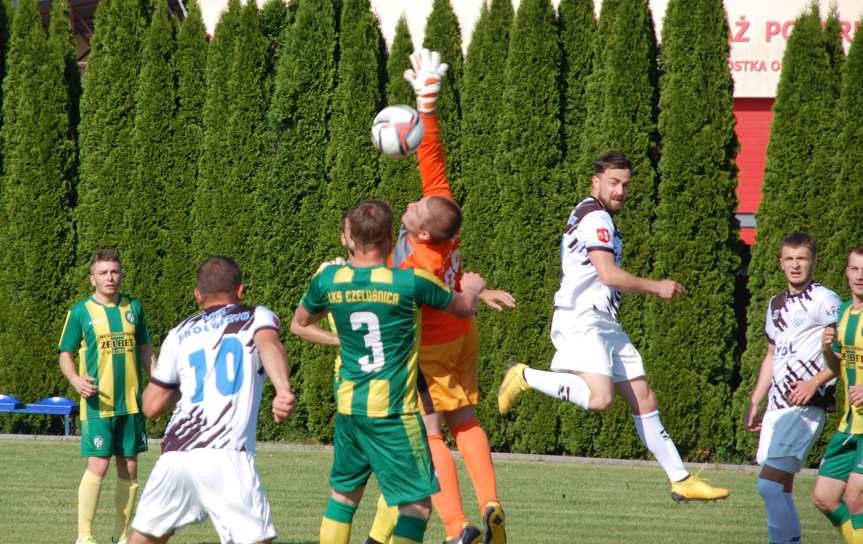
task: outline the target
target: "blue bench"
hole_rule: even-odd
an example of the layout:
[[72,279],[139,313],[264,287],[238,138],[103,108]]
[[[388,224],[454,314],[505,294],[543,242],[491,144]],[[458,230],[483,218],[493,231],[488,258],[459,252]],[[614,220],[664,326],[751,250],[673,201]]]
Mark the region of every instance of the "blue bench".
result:
[[69,436],[71,419],[79,412],[79,404],[65,397],[49,397],[33,403],[24,404],[22,401],[12,396],[0,394],[0,412],[5,413],[33,414],[42,415],[59,415],[64,417],[64,436]]

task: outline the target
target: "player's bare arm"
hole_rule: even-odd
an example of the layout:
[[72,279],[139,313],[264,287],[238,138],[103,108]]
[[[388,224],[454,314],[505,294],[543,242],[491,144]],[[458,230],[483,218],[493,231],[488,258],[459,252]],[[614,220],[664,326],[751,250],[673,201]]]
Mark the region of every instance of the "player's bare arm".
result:
[[768,348],[762,362],[756,384],[752,393],[747,413],[746,426],[747,431],[756,432],[761,430],[761,421],[763,415],[761,411],[761,404],[768,392],[772,381],[773,372],[774,352],[775,346],[772,342],[768,342]]
[[788,399],[795,405],[806,405],[816,393],[817,389],[837,376],[828,366],[815,375],[808,379],[796,382]]
[[143,409],[142,411],[147,418],[156,418],[168,412],[175,403],[179,400],[180,396],[179,386],[175,387],[167,387],[162,384],[150,381],[144,391],[142,399]]
[[650,294],[668,300],[686,293],[686,289],[680,284],[670,279],[653,280],[636,276],[617,266],[613,253],[608,251],[597,250],[588,252],[588,257],[596,269],[600,282],[609,287],[625,293],[633,293]]
[[148,344],[145,344],[140,347],[141,358],[142,362],[149,362],[149,365],[147,367],[151,376],[155,370],[157,362],[157,358],[155,352],[152,345]]
[[839,355],[833,351],[833,343],[835,339],[836,329],[835,325],[831,325],[824,328],[822,336],[822,353],[827,367],[830,368],[833,373],[838,376],[841,370]]
[[485,287],[485,281],[478,273],[465,273],[461,280],[461,292],[454,292],[451,302],[444,311],[462,319],[467,319],[475,314],[479,301],[480,295]]
[[59,357],[59,364],[61,371],[64,376],[80,395],[84,398],[88,398],[97,393],[98,389],[94,383],[95,378],[88,376],[79,376],[76,370],[73,355],[68,352],[60,352]]
[[288,357],[281,342],[279,334],[276,330],[268,328],[258,330],[254,336],[254,341],[259,353],[265,372],[273,384],[276,394],[272,402],[272,411],[275,422],[279,423],[288,418],[296,407],[296,399],[292,391],[290,380],[290,369]]
[[[315,322],[312,322],[307,325],[302,325],[294,318],[290,325],[290,333],[309,343],[323,345],[340,346],[338,335],[322,327]],[[321,317],[325,316],[328,312],[324,312]]]
[[480,295],[480,300],[489,307],[499,312],[503,310],[503,306],[511,308],[515,308],[516,304],[513,296],[509,292],[502,290],[484,289]]

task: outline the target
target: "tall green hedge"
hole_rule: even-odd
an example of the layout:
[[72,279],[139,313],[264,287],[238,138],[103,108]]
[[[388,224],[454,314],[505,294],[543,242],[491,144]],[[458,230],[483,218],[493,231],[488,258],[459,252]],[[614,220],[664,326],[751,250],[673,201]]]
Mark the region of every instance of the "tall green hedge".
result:
[[[499,214],[502,203],[495,159],[500,141],[497,122],[504,109],[504,81],[501,76],[505,72],[508,47],[514,14],[511,0],[494,0],[489,4],[483,5],[468,48],[461,95],[463,111],[462,134],[462,175],[466,189],[463,211],[464,218],[461,233],[462,264],[468,270],[480,272],[490,280],[495,277],[498,262],[493,243],[496,237],[496,226],[502,221]],[[482,395],[477,410],[485,428],[500,427],[495,394],[501,365],[495,354],[495,346],[499,345],[498,319],[492,310],[481,308],[477,320],[480,337],[479,385]],[[497,432],[490,435],[498,445],[503,444],[502,433]]]
[[452,7],[450,0],[433,0],[432,9],[426,22],[423,47],[440,52],[443,61],[450,65],[443,82],[438,105],[438,113],[440,122],[441,140],[447,152],[447,171],[456,199],[459,203],[463,202],[464,194],[461,172],[461,124],[462,120],[461,91],[464,63],[459,22]]
[[205,69],[207,62],[207,38],[198,1],[192,0],[187,3],[187,15],[180,25],[176,38],[177,43],[172,64],[173,73],[176,80],[175,105],[176,119],[173,126],[172,157],[175,162],[172,172],[173,178],[164,186],[163,209],[164,222],[159,232],[162,261],[162,276],[160,280],[160,307],[165,315],[164,319],[171,327],[196,309],[196,303],[192,295],[195,284],[194,274],[198,255],[192,245],[192,232],[194,224],[191,216],[196,192],[202,139],[204,135],[202,113],[206,94],[201,90],[206,88]]
[[122,255],[126,239],[123,222],[123,216],[127,208],[134,204],[130,190],[135,154],[133,139],[137,85],[141,61],[142,40],[147,28],[148,6],[139,0],[107,0],[98,4],[94,20],[95,29],[88,58],[87,68],[83,76],[83,93],[81,97],[80,148],[80,178],[74,215],[76,222],[79,254],[83,260],[93,251],[101,247],[116,247]]
[[734,303],[735,281],[740,265],[736,219],[736,165],[737,142],[734,131],[733,83],[728,64],[729,50],[727,21],[721,0],[671,0],[666,11],[662,41],[662,70],[659,129],[662,138],[661,179],[654,228],[655,276],[673,278],[687,287],[687,296],[668,301],[651,298],[648,324],[651,340],[646,359],[650,362],[650,379],[657,392],[663,422],[683,455],[693,459],[708,459],[727,446],[725,439],[736,428],[730,416],[731,386],[736,377],[737,331]]
[[563,102],[564,152],[564,172],[566,188],[576,188],[579,177],[578,165],[581,160],[581,151],[582,137],[587,116],[587,87],[593,66],[593,47],[596,31],[596,20],[592,0],[562,0],[558,8],[558,24],[560,28],[560,40],[563,53],[562,74],[561,78],[564,88]]
[[[76,153],[70,103],[77,82],[68,80],[67,64],[74,56],[68,6],[65,0],[58,0],[53,3],[50,40],[45,34],[37,0],[22,0],[16,8],[8,54],[8,74],[3,85],[3,113],[2,142],[5,158],[2,191],[3,231],[8,237],[0,248],[0,322],[4,323],[0,338],[0,390],[25,402],[32,402],[48,396],[67,393],[67,384],[58,370],[56,346],[71,296],[68,272],[74,266],[75,252],[70,200],[74,182]],[[3,419],[3,431],[29,431],[52,424],[44,418]]]
[[[257,196],[258,228],[260,249],[258,257],[262,277],[259,283],[263,301],[279,314],[286,324],[299,301],[308,282],[318,265],[317,246],[319,231],[319,213],[329,180],[327,172],[326,152],[330,134],[329,124],[335,87],[337,38],[336,31],[336,14],[330,0],[303,0],[298,6],[294,23],[284,34],[283,54],[279,56],[275,79],[275,87],[268,114],[270,130],[271,162],[267,182],[261,185]],[[294,387],[301,393],[298,412],[291,425],[304,431],[308,404],[303,381],[305,371],[293,379]],[[294,372],[301,368],[311,350],[300,341],[291,337],[287,339],[287,348],[294,364]],[[265,419],[261,433],[278,430]]]
[[146,310],[154,344],[159,345],[165,334],[175,324],[162,305],[163,253],[161,231],[164,227],[166,206],[165,197],[167,187],[174,183],[176,172],[174,132],[177,105],[173,60],[176,44],[175,28],[169,18],[167,3],[160,3],[155,8],[150,26],[143,38],[142,63],[137,89],[135,122],[133,134],[134,164],[129,186],[130,193],[134,195],[134,205],[125,210],[123,227],[125,231],[123,251],[125,274],[125,287],[141,300]]
[[[558,285],[559,263],[556,257],[558,240],[566,217],[560,200],[557,173],[561,158],[559,144],[561,135],[559,82],[561,59],[554,11],[549,0],[523,0],[519,6],[512,31],[504,76],[504,103],[498,126],[500,138],[496,167],[501,184],[501,206],[498,215],[502,220],[494,244],[498,257],[498,267],[493,279],[495,285],[511,291],[518,301],[518,311],[500,315],[500,346],[491,352],[501,366],[508,360],[522,360],[547,368],[552,351],[547,335],[551,312],[550,300]],[[557,449],[557,418],[553,416],[555,400],[538,394],[526,396],[509,420],[512,424],[502,429],[495,426],[488,429],[495,443],[505,442],[515,449],[536,452],[547,452]]]
[[[400,218],[409,202],[416,201],[422,196],[420,179],[417,167],[417,160],[415,155],[399,160],[395,160],[381,153],[379,159],[380,176],[381,180],[376,195],[392,204],[395,219]],[[415,97],[410,85],[403,77],[404,71],[410,68],[409,56],[414,50],[406,19],[403,15],[398,22],[386,65],[387,78],[386,89],[386,105],[405,104],[415,108]],[[397,219],[393,228],[398,229],[400,223]]]
[[[812,189],[830,191],[833,184],[814,186],[807,176],[808,163],[816,149],[819,134],[830,121],[834,111],[836,99],[836,75],[826,48],[817,6],[813,5],[796,20],[783,59],[783,67],[778,87],[762,191],[762,199],[756,216],[758,235],[752,250],[748,284],[751,300],[747,314],[747,347],[741,361],[741,392],[735,400],[735,412],[741,421],[767,346],[763,332],[764,317],[769,297],[785,289],[785,280],[778,266],[779,243],[784,235],[795,230],[810,230],[818,219],[807,212],[807,199],[813,195]],[[736,447],[747,455],[753,455],[757,439],[738,425]]]
[[[832,202],[828,216],[834,232],[827,240],[821,240],[821,247],[826,249],[819,260],[819,275],[824,283],[845,298],[850,296],[843,270],[847,262],[846,257],[849,250],[863,243],[863,224],[856,219],[863,216],[863,183],[859,182],[857,164],[863,164],[863,93],[858,92],[863,86],[863,33],[857,32],[845,63],[841,97],[837,110],[840,129],[837,148],[842,151],[835,156],[831,171],[838,171]],[[830,256],[825,260],[824,255]]]
[[[328,150],[330,181],[316,227],[320,230],[316,254],[319,260],[345,254],[339,242],[340,219],[343,212],[360,200],[374,194],[379,181],[377,152],[371,143],[369,134],[371,122],[382,104],[384,76],[384,46],[378,23],[370,8],[369,0],[344,0],[340,20],[339,48],[340,54],[330,128],[331,132]],[[312,435],[323,440],[330,440],[335,409],[332,393],[332,384],[334,353],[331,348],[313,347],[302,361],[300,370],[309,417],[308,426]]]

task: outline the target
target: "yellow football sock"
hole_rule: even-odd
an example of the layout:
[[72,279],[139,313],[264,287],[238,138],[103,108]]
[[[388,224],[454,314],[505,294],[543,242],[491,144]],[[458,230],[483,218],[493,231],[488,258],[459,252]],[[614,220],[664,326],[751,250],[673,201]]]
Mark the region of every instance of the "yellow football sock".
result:
[[358,506],[340,502],[330,497],[322,522],[320,530],[320,544],[348,544],[350,540],[353,516]]
[[102,482],[102,478],[86,469],[79,485],[78,496],[78,531],[79,537],[87,537],[92,535],[92,524],[97,508]]
[[136,480],[129,480],[118,478],[116,488],[114,500],[115,506],[115,530],[118,540],[126,539],[138,493],[138,484]]
[[377,504],[376,514],[370,531],[369,536],[375,540],[384,543],[388,541],[394,529],[398,515],[398,506],[392,507],[388,506],[383,496],[384,495],[380,495]]

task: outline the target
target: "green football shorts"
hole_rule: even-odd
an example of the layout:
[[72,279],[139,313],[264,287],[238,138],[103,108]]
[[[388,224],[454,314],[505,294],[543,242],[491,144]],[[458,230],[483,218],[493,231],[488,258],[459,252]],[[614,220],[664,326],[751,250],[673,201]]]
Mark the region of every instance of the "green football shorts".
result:
[[81,456],[86,457],[110,457],[116,455],[131,457],[148,449],[146,429],[146,419],[142,413],[131,414],[102,418],[92,418],[80,421],[81,443]]
[[334,458],[330,478],[331,487],[338,492],[350,492],[366,484],[370,474],[374,472],[386,502],[391,506],[413,502],[426,498],[440,490],[435,474],[427,441],[426,431],[419,414],[408,414],[379,418],[373,418],[362,416],[337,414],[334,437]]
[[826,447],[819,470],[819,475],[838,480],[847,481],[851,472],[863,474],[863,435],[840,432],[836,432]]

